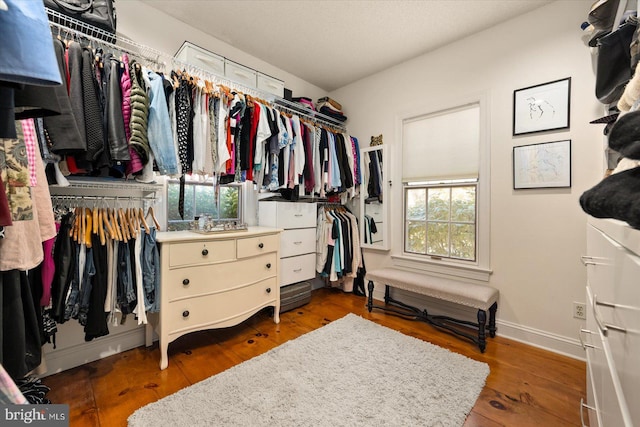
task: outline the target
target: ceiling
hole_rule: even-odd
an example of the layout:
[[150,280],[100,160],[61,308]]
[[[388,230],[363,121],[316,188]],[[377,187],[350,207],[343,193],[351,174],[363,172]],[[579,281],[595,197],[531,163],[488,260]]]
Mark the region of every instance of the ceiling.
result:
[[142,0],[147,4],[241,50],[313,84],[329,92],[397,64],[547,4],[554,0],[372,0],[368,1],[334,0],[218,0],[214,1],[196,0]]

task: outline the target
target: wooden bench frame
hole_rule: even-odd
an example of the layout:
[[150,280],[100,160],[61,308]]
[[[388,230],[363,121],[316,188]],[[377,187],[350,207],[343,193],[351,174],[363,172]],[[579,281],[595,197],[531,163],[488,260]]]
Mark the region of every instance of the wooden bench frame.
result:
[[[370,313],[374,308],[378,309],[413,320],[422,321],[445,331],[462,337],[468,339],[477,344],[481,352],[484,353],[486,348],[486,328],[491,338],[495,337],[496,331],[496,322],[497,300],[488,309],[489,313],[488,326],[487,323],[487,312],[483,309],[478,309],[477,314],[477,323],[469,321],[460,320],[447,316],[429,314],[426,309],[422,310],[418,308],[394,299],[390,295],[390,288],[394,285],[385,283],[385,296],[384,298],[385,306],[375,305],[373,302],[373,296],[374,284],[373,280],[368,280],[368,297],[367,308]],[[462,328],[468,329],[468,327],[473,327],[478,329],[477,337],[467,332]]]

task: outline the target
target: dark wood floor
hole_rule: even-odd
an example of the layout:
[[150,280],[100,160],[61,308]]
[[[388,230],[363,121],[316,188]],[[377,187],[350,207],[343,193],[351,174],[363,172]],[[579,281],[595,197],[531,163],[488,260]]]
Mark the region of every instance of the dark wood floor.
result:
[[242,324],[232,328],[194,333],[180,338],[169,346],[169,368],[159,371],[159,352],[157,344],[150,348],[141,347],[44,378],[44,383],[52,388],[48,396],[55,403],[70,404],[70,426],[126,426],[127,417],[138,408],[231,367],[352,312],[378,323],[491,365],[487,382],[464,426],[518,426],[580,426],[579,406],[580,398],[585,396],[585,363],[500,337],[489,339],[486,352],[482,355],[474,344],[438,331],[425,323],[409,321],[380,312],[367,313],[365,299],[333,289],[321,289],[313,292],[311,303],[282,315],[280,324],[276,326],[266,312],[262,312]]

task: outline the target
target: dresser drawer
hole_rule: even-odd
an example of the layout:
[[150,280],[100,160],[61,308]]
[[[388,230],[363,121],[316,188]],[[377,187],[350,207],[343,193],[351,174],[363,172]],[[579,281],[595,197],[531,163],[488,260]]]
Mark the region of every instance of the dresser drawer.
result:
[[184,42],[182,46],[175,57],[179,60],[211,72],[219,76],[224,76],[225,72],[225,59],[221,56],[188,42]]
[[277,252],[279,245],[279,236],[275,233],[270,235],[264,235],[256,237],[237,239],[237,258],[243,258],[250,257],[271,252]]
[[284,286],[302,281],[311,279],[315,277],[315,271],[316,253],[281,259],[281,282],[280,286]]
[[162,292],[166,292],[167,300],[170,301],[223,292],[253,284],[265,279],[277,276],[277,254],[274,252],[228,263],[169,270],[163,281],[163,287]]
[[276,300],[279,294],[275,278],[269,278],[255,284],[219,294],[175,301],[162,308],[167,311],[163,316],[169,335],[180,334],[184,331],[202,329],[240,316],[244,316],[248,313],[254,311],[259,307],[267,305]]
[[214,241],[203,241],[183,243],[173,243],[168,246],[170,252],[169,257],[169,267],[176,267],[209,264],[234,260],[236,255],[236,245],[235,240],[218,240]]
[[312,253],[315,253],[316,249],[316,228],[307,228],[305,229],[299,229],[285,230],[281,235],[281,243],[280,252],[282,258]]

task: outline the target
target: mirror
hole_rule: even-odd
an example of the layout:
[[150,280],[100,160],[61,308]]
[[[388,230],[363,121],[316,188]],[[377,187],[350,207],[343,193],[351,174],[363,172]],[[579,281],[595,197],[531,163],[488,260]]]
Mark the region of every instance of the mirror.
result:
[[388,195],[388,185],[384,178],[388,176],[385,167],[388,162],[386,156],[386,149],[383,144],[360,149],[360,164],[362,176],[362,183],[360,197],[360,219],[361,247],[388,250],[389,240],[387,234],[388,225],[387,220],[387,205],[385,201]]

